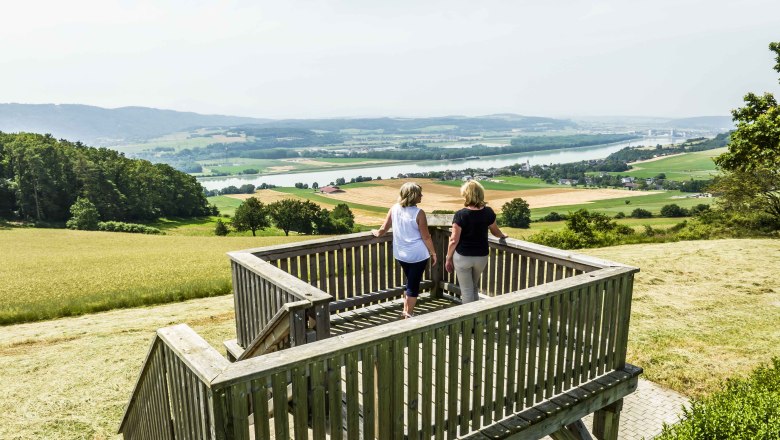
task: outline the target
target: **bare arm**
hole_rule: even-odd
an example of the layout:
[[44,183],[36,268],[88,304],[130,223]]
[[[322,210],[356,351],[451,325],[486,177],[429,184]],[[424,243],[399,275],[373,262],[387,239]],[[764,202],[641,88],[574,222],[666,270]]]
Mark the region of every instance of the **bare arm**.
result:
[[489,226],[489,228],[490,232],[495,236],[501,239],[502,238],[508,238],[508,236],[502,232],[495,221]]
[[456,247],[458,245],[462,229],[457,223],[453,223],[446,257],[445,268],[448,272],[452,272],[454,270],[453,259]]
[[416,219],[420,233],[421,237],[427,248],[430,256],[432,260],[432,264],[435,265],[437,262],[437,257],[430,233],[428,228],[427,219],[425,214],[421,209],[418,214]]
[[379,229],[380,230],[373,231],[374,236],[379,237],[380,237],[386,233],[392,226],[392,207],[388,212],[385,220],[383,224]]

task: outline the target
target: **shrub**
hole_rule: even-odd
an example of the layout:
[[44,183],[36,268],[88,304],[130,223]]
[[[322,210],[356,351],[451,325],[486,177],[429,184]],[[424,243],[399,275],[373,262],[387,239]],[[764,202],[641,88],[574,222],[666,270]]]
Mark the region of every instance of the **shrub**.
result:
[[641,208],[637,208],[632,211],[632,212],[630,216],[633,218],[651,218],[653,214],[649,211],[645,209]]
[[100,218],[99,212],[94,204],[87,198],[78,197],[75,203],[70,208],[71,218],[66,222],[66,227],[70,229],[85,230],[97,230]]
[[622,219],[626,217],[624,212],[621,211],[621,212],[616,213],[614,216],[615,219]]
[[530,208],[527,202],[521,198],[516,198],[502,206],[502,217],[505,224],[510,227],[521,228],[529,228],[531,219],[530,218]]
[[540,218],[539,221],[548,221],[546,222],[562,221],[567,219],[567,216],[564,214],[560,214],[554,211],[553,211]]
[[770,366],[760,366],[744,379],[734,379],[727,381],[722,389],[705,398],[692,400],[690,409],[683,409],[683,418],[680,423],[670,426],[665,424],[662,434],[656,439],[667,440],[743,439],[780,439],[780,364],[780,358],[773,358]]
[[142,233],[145,234],[162,234],[162,232],[157,228],[139,224],[114,221],[98,222],[98,230],[108,232]]
[[216,236],[227,236],[229,232],[229,231],[226,225],[221,219],[217,219],[214,232]]
[[688,209],[683,208],[676,204],[669,204],[662,207],[660,212],[662,217],[685,217],[689,215]]
[[434,210],[430,213],[435,214],[453,214],[456,212],[452,210]]

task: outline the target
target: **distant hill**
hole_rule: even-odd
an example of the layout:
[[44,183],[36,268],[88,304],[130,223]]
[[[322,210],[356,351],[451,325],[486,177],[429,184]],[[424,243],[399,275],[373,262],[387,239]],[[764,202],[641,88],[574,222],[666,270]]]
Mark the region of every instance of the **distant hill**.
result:
[[215,115],[205,115],[189,112],[182,112],[142,107],[126,107],[111,109],[85,105],[69,104],[12,104],[0,104],[0,131],[8,133],[18,132],[49,133],[58,138],[63,138],[73,141],[81,141],[89,145],[112,145],[150,139],[171,133],[201,127],[213,127],[263,123],[268,120],[255,118]]
[[728,131],[734,129],[735,127],[731,116],[703,116],[699,117],[696,117],[673,119],[668,122],[671,128],[688,129],[710,129],[720,131]]

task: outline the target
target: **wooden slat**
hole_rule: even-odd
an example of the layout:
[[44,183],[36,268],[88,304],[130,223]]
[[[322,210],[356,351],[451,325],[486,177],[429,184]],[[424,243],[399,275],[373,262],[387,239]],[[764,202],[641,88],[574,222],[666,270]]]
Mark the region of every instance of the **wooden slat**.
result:
[[546,383],[549,378],[547,367],[547,356],[549,348],[548,345],[550,328],[549,324],[550,302],[551,298],[545,298],[540,302],[541,316],[541,320],[539,326],[539,336],[538,355],[537,374],[536,401],[537,403],[545,398]]
[[405,379],[404,357],[405,345],[403,338],[397,338],[392,341],[392,362],[391,366],[392,374],[391,378],[392,388],[392,399],[391,403],[392,425],[393,429],[392,434],[393,438],[402,438],[405,436],[404,427],[405,423],[404,412],[405,407],[404,403]]
[[289,432],[289,427],[287,411],[288,398],[287,389],[287,372],[283,372],[272,375],[273,403],[273,408],[275,435],[276,438],[285,439],[291,438]]
[[435,375],[435,415],[434,419],[435,427],[435,439],[443,439],[446,428],[445,421],[445,416],[446,402],[445,398],[446,384],[445,380],[446,372],[446,338],[447,334],[444,328],[437,328],[435,334],[436,338],[435,343],[436,352],[435,357],[435,365],[434,369]]
[[251,381],[251,389],[254,429],[254,439],[270,439],[270,427],[268,413],[269,413],[268,402],[268,391],[265,378]]
[[504,416],[504,410],[506,403],[506,369],[507,361],[506,357],[507,345],[507,330],[508,326],[507,309],[499,310],[497,322],[497,328],[498,338],[496,360],[496,371],[495,390],[493,406],[494,408],[493,420],[501,420]]
[[325,440],[327,428],[326,421],[326,401],[327,379],[325,361],[318,361],[311,365],[312,397],[311,401],[312,405],[311,409],[312,429],[314,440]]
[[375,429],[378,423],[375,404],[377,396],[376,394],[377,388],[375,372],[376,366],[374,352],[374,346],[361,350],[362,388],[363,420],[363,430],[364,438],[371,439],[376,437]]
[[527,408],[534,404],[537,382],[537,371],[536,367],[537,351],[537,339],[539,336],[539,329],[540,321],[539,317],[540,309],[540,301],[531,303],[530,322],[529,349],[527,365],[527,373],[526,394],[525,398]]
[[548,376],[550,379],[546,385],[546,397],[548,398],[561,392],[561,387],[563,380],[563,369],[560,361],[562,353],[561,346],[562,341],[561,324],[563,320],[561,318],[561,306],[562,298],[559,294],[551,298],[550,329],[550,346],[548,356]]
[[407,350],[408,352],[408,374],[406,380],[406,385],[408,389],[407,414],[407,419],[406,421],[408,438],[419,438],[420,431],[418,414],[420,409],[419,380],[421,372],[420,365],[420,343],[421,339],[419,334],[414,334],[409,337]]
[[565,381],[564,385],[566,389],[570,389],[575,366],[574,364],[575,342],[578,313],[580,289],[573,289],[567,294],[565,294],[564,299],[568,299],[568,305],[567,327],[565,353]]
[[347,422],[346,431],[348,439],[359,438],[360,423],[359,414],[359,399],[358,401],[359,387],[358,352],[352,351],[345,355],[346,365],[346,378],[347,412]]
[[336,285],[337,272],[336,259],[336,249],[331,251],[327,252],[327,281],[328,293],[336,299],[343,299],[339,297]]
[[330,435],[330,439],[335,440],[341,440],[343,436],[342,394],[341,381],[341,360],[339,355],[328,360],[327,381],[329,407]]
[[458,409],[458,385],[460,357],[461,355],[459,351],[460,343],[460,323],[450,324],[448,330],[449,336],[448,356],[447,363],[448,367],[447,376],[447,439],[454,439],[457,435],[458,417],[457,419]]
[[596,294],[594,315],[592,344],[593,348],[591,359],[590,373],[589,378],[593,379],[597,376],[599,368],[601,352],[600,350],[602,319],[604,300],[605,299],[604,294],[605,283],[601,282],[596,287]]
[[433,331],[429,330],[422,333],[422,373],[421,388],[422,410],[421,412],[422,438],[429,439],[432,434],[433,417],[432,412],[433,388]]
[[462,356],[469,359],[464,359],[461,369],[460,394],[460,435],[462,436],[469,432],[470,408],[471,401],[470,397],[472,386],[472,375],[471,366],[474,360],[472,352],[472,343],[474,328],[474,320],[468,319],[463,322],[462,351]]
[[485,392],[484,387],[483,375],[484,371],[483,367],[484,359],[484,347],[485,317],[477,315],[475,320],[474,335],[474,348],[473,367],[474,377],[472,389],[472,401],[471,430],[477,430],[481,426],[481,422],[480,418],[482,414],[482,396]]
[[610,336],[612,321],[612,313],[614,298],[614,279],[606,280],[605,287],[604,302],[602,322],[599,344],[599,362],[597,374],[602,375],[605,371],[606,361],[608,357],[607,351],[608,347],[607,343]]
[[336,261],[335,266],[336,282],[338,294],[336,297],[340,299],[344,299],[348,298],[346,291],[345,280],[349,273],[344,271],[346,270],[345,261],[345,249],[337,249],[335,255]]
[[344,250],[345,254],[344,277],[346,285],[345,288],[345,297],[350,298],[355,296],[355,283],[356,275],[354,265],[355,267],[355,258],[354,254],[355,250],[354,248],[349,248]]
[[520,307],[514,305],[508,312],[509,327],[508,334],[507,364],[506,377],[506,399],[504,415],[508,415],[513,413],[517,395],[518,385],[516,379],[518,355],[519,331]]

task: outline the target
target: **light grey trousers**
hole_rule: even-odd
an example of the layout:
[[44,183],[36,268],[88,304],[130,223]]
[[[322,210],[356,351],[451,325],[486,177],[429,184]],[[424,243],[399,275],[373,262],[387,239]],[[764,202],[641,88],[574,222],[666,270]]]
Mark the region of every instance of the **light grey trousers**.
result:
[[469,256],[463,256],[455,252],[453,256],[453,263],[457,277],[458,282],[461,292],[461,299],[463,304],[479,300],[479,288],[481,275],[487,264],[488,260],[488,256],[481,256],[477,257]]

